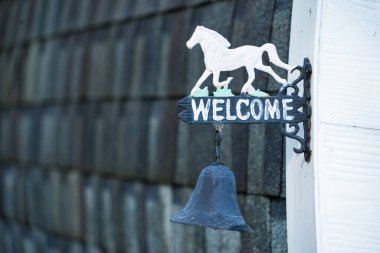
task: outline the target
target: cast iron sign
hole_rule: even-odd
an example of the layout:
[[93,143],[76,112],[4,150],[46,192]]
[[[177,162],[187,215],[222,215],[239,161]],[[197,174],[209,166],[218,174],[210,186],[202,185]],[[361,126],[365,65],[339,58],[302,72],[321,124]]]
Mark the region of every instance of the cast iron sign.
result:
[[[231,50],[227,49],[230,45],[226,39],[216,32],[199,25],[186,45],[191,49],[195,44],[200,43],[205,56],[206,69],[192,90],[191,95],[182,99],[177,103],[185,110],[179,114],[179,118],[188,124],[228,124],[232,123],[245,124],[278,123],[281,131],[285,136],[297,140],[300,144],[300,148],[294,148],[295,153],[304,153],[306,162],[310,160],[310,120],[311,116],[310,95],[310,77],[312,71],[310,61],[306,57],[302,66],[291,67],[279,59],[275,46],[269,43],[265,44],[261,47],[245,46]],[[254,79],[254,68],[266,72],[273,76],[282,86],[276,96],[270,96],[266,93],[253,88],[252,83]],[[234,96],[228,86],[232,80],[231,76],[224,81],[219,82],[220,71],[229,71],[245,66],[248,74],[248,80],[243,86],[240,95]],[[300,76],[290,84],[275,73],[270,67],[263,64],[261,58],[263,52],[267,52],[270,60],[274,64],[291,72],[298,71]],[[200,89],[200,87],[207,77],[212,74],[216,91],[210,97],[207,87]],[[300,95],[298,84],[304,85]],[[299,136],[300,130],[300,124],[303,128],[303,134]]]

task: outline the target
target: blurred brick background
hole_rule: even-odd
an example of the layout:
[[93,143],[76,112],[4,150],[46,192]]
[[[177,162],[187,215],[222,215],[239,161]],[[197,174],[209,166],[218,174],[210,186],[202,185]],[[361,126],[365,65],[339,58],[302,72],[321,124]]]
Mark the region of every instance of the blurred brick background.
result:
[[[276,43],[280,57],[287,61],[291,12],[291,0],[238,0],[230,1],[183,0],[0,0],[0,252],[8,253],[15,252],[39,253],[54,252],[70,253],[131,252],[286,252],[285,174],[283,170],[283,139],[275,125],[227,125],[224,129],[222,160],[236,173],[241,210],[254,231],[253,235],[190,227],[170,223],[168,218],[185,205],[201,170],[212,161],[214,132],[211,126],[190,126],[178,121],[176,101],[188,93],[204,69],[203,56],[199,46],[190,51],[184,46],[197,24],[219,31],[236,47],[246,44],[260,45],[267,42]],[[272,78],[257,72],[255,87],[272,93],[280,87]],[[234,91],[239,91],[247,76],[242,69],[232,73]]]

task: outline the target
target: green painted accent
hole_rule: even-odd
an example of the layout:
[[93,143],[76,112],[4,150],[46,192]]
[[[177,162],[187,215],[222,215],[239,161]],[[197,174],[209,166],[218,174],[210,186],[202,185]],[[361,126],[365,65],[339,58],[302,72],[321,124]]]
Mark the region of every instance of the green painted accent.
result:
[[229,97],[234,96],[234,95],[231,90],[231,89],[227,88],[229,87],[226,87],[222,88],[217,88],[217,90],[212,94],[216,97]]
[[201,89],[199,89],[195,92],[194,97],[208,97],[209,95],[209,91],[207,85],[205,88]]
[[256,97],[268,97],[269,95],[269,94],[259,90],[259,89],[255,90],[254,92],[250,92],[249,95]]

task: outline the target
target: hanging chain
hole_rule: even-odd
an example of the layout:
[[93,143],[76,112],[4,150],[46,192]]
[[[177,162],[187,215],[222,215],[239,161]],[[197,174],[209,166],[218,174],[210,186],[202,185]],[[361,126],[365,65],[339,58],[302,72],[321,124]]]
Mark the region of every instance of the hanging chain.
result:
[[221,124],[216,124],[214,125],[215,129],[215,155],[216,163],[219,163],[220,161],[220,146],[222,139],[222,133],[223,125]]

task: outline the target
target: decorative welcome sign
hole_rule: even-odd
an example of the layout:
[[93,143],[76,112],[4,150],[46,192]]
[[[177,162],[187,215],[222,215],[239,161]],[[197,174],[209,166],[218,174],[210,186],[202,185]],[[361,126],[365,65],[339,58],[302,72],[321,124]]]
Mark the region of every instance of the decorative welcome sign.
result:
[[[185,110],[178,115],[180,119],[189,124],[225,124],[236,123],[243,124],[278,123],[281,131],[285,136],[297,140],[300,144],[300,148],[294,148],[295,153],[304,153],[306,162],[310,160],[310,120],[311,114],[310,97],[310,87],[311,65],[309,60],[305,57],[303,66],[292,67],[281,61],[273,44],[267,43],[260,47],[252,46],[244,46],[229,50],[230,44],[221,34],[202,26],[198,26],[186,44],[189,49],[199,43],[204,53],[206,69],[193,88],[190,95],[182,99],[177,103]],[[273,76],[276,81],[283,84],[276,96],[270,96],[266,93],[256,89],[252,85],[255,78],[255,69],[263,71]],[[248,74],[248,79],[242,88],[240,95],[235,96],[228,87],[233,79],[230,77],[220,83],[219,76],[221,71],[231,71],[244,66]],[[271,67],[262,64],[262,55],[264,51],[268,53],[270,62],[291,72],[297,70],[300,74],[298,78],[290,84],[274,72]],[[211,97],[207,87],[200,89],[201,84],[212,74],[216,90]],[[303,94],[300,95],[298,84],[302,81],[303,85]],[[301,124],[303,128],[303,136],[298,135]]]
[[262,98],[239,95],[241,96],[223,98],[213,97],[186,97],[177,103],[186,110],[179,114],[180,119],[181,119],[187,123],[212,123],[216,124],[235,123],[287,123],[297,121],[299,122],[305,120],[305,115],[298,111],[297,109],[302,106],[304,101],[299,98],[289,98],[289,96],[281,96]]
[[[250,46],[244,46],[229,50],[230,43],[222,36],[216,32],[202,26],[198,26],[186,44],[190,49],[199,43],[204,53],[205,65],[206,69],[191,91],[190,95],[182,99],[177,103],[185,110],[178,115],[180,119],[187,123],[194,124],[215,124],[215,162],[204,168],[197,181],[194,191],[185,207],[169,219],[175,223],[206,227],[217,229],[245,232],[252,232],[251,228],[245,221],[240,212],[237,196],[235,177],[232,171],[226,166],[220,162],[220,147],[222,139],[223,124],[237,123],[242,124],[269,123],[275,123],[279,124],[281,132],[286,136],[296,140],[300,143],[300,147],[293,149],[297,153],[304,153],[305,160],[309,161],[311,153],[309,144],[310,140],[310,117],[311,113],[310,100],[310,84],[311,66],[307,58],[302,66],[292,67],[280,60],[273,44],[265,44],[260,47]],[[283,85],[276,96],[270,96],[266,93],[255,89],[252,84],[255,78],[255,69],[266,72],[274,77],[276,81]],[[229,76],[225,81],[219,82],[220,71],[231,71],[244,66],[248,74],[248,79],[241,89],[241,95],[235,96],[228,87],[233,79]],[[275,73],[270,66],[262,64],[262,55],[264,51],[268,53],[269,58],[272,63],[291,72],[297,70],[301,73],[298,78],[290,84]],[[207,87],[200,89],[201,85],[212,73],[216,90],[211,97]],[[303,93],[301,97],[297,84],[303,80]],[[303,125],[303,136],[299,136],[300,125]]]

